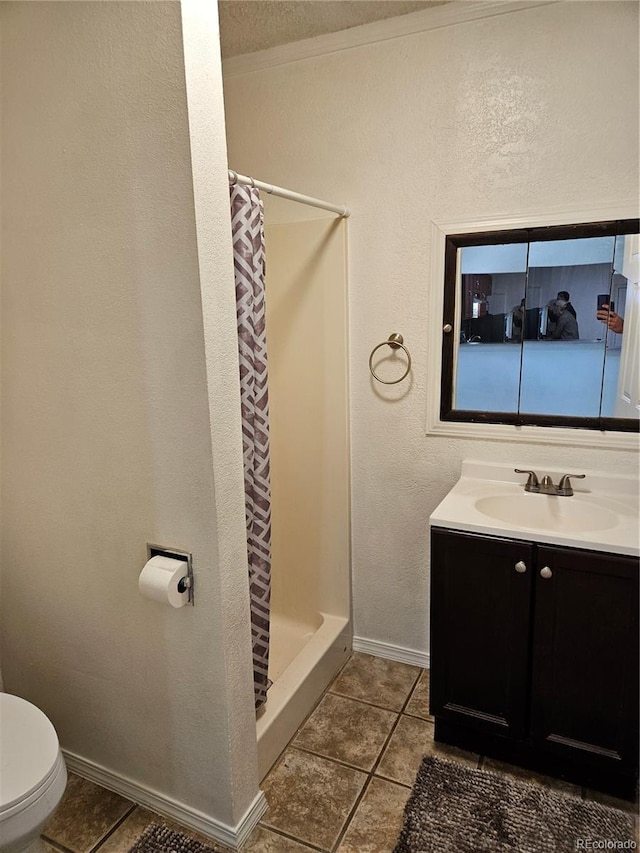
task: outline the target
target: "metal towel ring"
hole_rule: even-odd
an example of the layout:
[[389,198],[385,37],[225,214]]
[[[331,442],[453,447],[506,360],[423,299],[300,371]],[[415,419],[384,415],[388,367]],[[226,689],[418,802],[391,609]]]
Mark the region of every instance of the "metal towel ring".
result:
[[[411,368],[411,357],[409,352],[403,341],[403,336],[398,333],[392,333],[387,340],[375,346],[372,351],[369,358],[369,368],[372,375],[376,380],[384,384],[397,384],[406,378]],[[376,351],[386,345],[395,350],[399,348],[404,349],[407,359],[407,366],[405,371],[399,379],[393,380],[385,380],[380,378],[375,372],[372,365],[373,357]]]

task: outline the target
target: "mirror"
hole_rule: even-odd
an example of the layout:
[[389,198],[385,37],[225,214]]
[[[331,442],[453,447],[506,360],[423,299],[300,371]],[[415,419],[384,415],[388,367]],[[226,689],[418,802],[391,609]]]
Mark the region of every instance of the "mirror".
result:
[[640,312],[638,301],[638,219],[612,222],[448,236],[446,241],[444,322],[454,330],[443,335],[443,371],[441,387],[441,419],[448,420],[586,427],[596,429],[637,430],[640,413],[638,324]]

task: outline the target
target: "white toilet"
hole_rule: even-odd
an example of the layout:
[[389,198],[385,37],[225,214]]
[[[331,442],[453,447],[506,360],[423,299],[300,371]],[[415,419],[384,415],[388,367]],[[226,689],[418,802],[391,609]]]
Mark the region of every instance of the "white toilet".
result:
[[62,798],[67,782],[66,769],[55,729],[45,714],[32,704],[16,696],[0,692],[0,849],[3,853],[34,852],[46,849],[40,840],[40,832]]

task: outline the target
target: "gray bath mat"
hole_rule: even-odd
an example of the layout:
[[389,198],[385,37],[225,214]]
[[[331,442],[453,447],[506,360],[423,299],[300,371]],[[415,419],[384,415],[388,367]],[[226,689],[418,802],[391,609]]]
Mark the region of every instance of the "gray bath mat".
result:
[[423,761],[405,810],[403,828],[394,853],[562,853],[584,849],[635,849],[635,820],[631,814],[593,802],[486,771],[470,769],[449,761],[429,757]]
[[144,834],[129,851],[129,853],[218,853],[215,849],[189,838],[181,832],[172,831],[165,826],[153,823],[147,829]]

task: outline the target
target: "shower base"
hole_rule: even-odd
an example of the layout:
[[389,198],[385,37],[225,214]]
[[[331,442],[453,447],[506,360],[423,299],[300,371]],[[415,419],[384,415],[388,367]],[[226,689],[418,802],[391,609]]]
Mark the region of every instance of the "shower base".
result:
[[312,710],[322,694],[351,652],[352,638],[351,627],[348,618],[319,613],[316,625],[300,624],[272,613],[269,676],[273,682],[268,692],[267,701],[257,716],[256,727],[258,751],[258,764],[260,779],[264,778],[299,727]]

